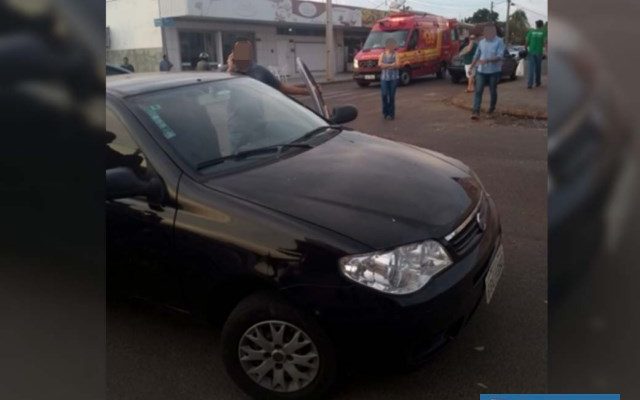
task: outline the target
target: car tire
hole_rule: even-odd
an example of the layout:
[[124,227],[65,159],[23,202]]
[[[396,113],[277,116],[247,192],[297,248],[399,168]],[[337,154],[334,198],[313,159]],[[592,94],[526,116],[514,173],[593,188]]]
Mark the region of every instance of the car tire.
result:
[[456,84],[460,83],[462,77],[456,74],[451,74],[450,72],[450,79],[453,84]]
[[411,72],[409,68],[405,66],[400,72],[400,85],[402,86],[406,86],[410,84],[412,79],[411,78]]
[[511,77],[509,77],[511,81],[513,81],[517,80],[517,76],[515,72],[515,71],[509,76]]
[[[327,394],[335,384],[337,375],[337,365],[334,345],[314,319],[305,315],[275,294],[268,292],[260,292],[246,298],[239,303],[229,316],[222,330],[222,356],[227,373],[241,389],[254,398],[265,399],[315,399],[326,398]],[[250,375],[249,371],[261,366],[265,367]],[[279,377],[276,383],[276,373]],[[292,373],[297,375],[297,380]]]
[[356,80],[357,85],[360,87],[364,88],[369,86],[371,82],[368,81]]

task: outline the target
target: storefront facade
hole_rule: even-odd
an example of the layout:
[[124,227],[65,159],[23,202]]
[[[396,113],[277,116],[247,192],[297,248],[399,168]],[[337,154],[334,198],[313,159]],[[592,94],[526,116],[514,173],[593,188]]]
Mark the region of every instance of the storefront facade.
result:
[[[236,40],[243,37],[254,44],[255,58],[259,64],[276,67],[288,75],[296,75],[295,59],[300,56],[313,72],[326,70],[325,13],[325,4],[296,0],[159,0],[157,14],[154,18],[160,43],[161,53],[166,53],[175,66],[175,70],[189,70],[194,68],[196,59],[201,52],[209,53],[211,63],[224,64]],[[355,53],[368,34],[369,28],[362,23],[362,9],[340,6],[333,6],[334,28],[334,66],[336,73],[349,71]],[[109,16],[109,4],[120,1],[149,3],[149,0],[113,0],[107,3],[107,18],[112,35],[124,35],[126,29],[136,29],[129,23],[119,24],[115,15]],[[108,59],[109,53],[122,55],[123,49],[107,49]],[[136,49],[126,49],[135,58]]]

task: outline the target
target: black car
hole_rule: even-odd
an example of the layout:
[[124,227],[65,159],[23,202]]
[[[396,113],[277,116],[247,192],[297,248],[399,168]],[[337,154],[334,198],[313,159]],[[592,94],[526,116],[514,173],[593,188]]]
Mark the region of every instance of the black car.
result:
[[109,76],[114,75],[131,74],[132,72],[122,67],[115,65],[110,64],[106,64],[106,75]]
[[460,331],[483,298],[490,300],[503,267],[500,221],[493,201],[474,174],[465,164],[436,152],[363,134],[340,125],[356,117],[353,107],[335,108],[330,120],[255,79],[220,73],[186,73],[182,74],[133,74],[107,78],[106,150],[106,220],[109,287],[223,321],[222,354],[229,375],[250,395],[261,398],[323,398],[336,379],[339,364],[375,350],[376,356],[386,354],[398,362],[418,363]]
[[[511,80],[517,80],[516,69],[518,65],[519,59],[505,49],[504,58],[502,65],[502,79],[507,78]],[[451,82],[455,84],[459,83],[467,79],[464,66],[463,58],[460,55],[453,58],[451,63],[448,67],[448,71],[451,78]]]

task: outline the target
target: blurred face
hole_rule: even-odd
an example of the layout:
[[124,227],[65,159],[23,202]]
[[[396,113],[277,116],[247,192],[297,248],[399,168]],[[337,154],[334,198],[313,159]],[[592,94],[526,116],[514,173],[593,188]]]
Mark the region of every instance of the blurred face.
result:
[[473,42],[475,42],[477,38],[476,37],[475,35],[471,35],[470,37],[470,41]]
[[396,44],[395,40],[388,40],[385,44],[385,46],[386,50],[391,51],[395,50],[397,44]]
[[484,28],[484,34],[485,38],[489,39],[489,40],[493,39],[496,35],[496,28],[492,26],[488,26]]
[[123,61],[126,65],[129,61],[128,58],[124,58]]

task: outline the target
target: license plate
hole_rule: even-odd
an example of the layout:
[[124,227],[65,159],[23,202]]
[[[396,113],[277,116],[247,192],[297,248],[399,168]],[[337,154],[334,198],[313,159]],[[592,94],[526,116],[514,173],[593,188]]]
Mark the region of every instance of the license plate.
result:
[[504,246],[500,245],[492,261],[487,274],[485,278],[485,297],[488,304],[490,302],[502,273],[504,266],[504,260],[503,247]]
[[367,75],[364,76],[365,80],[375,80],[375,75],[371,74]]

